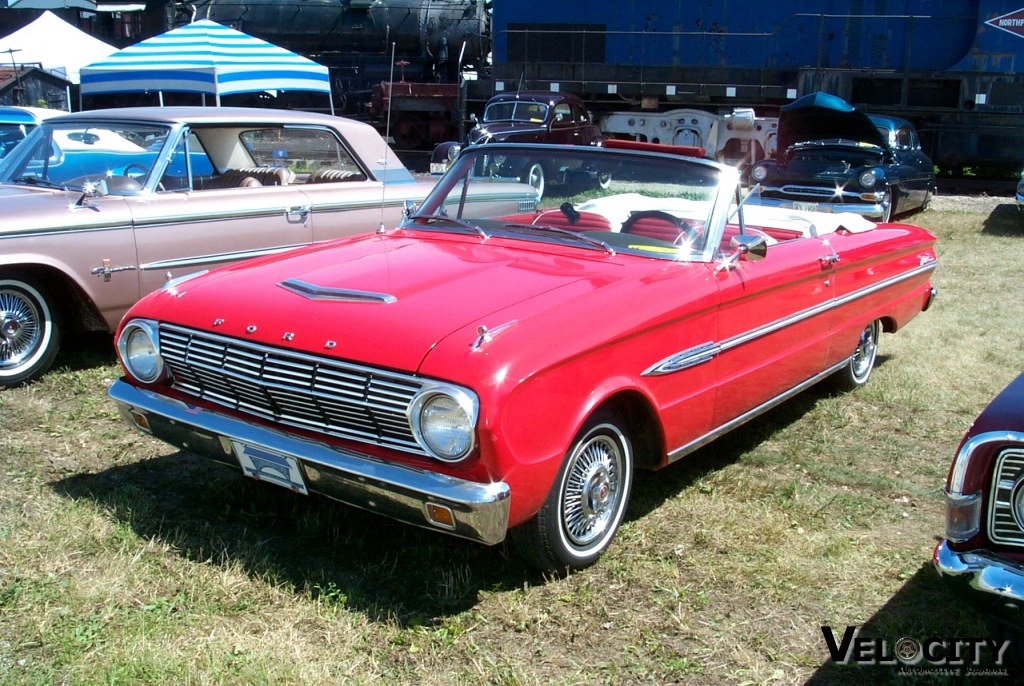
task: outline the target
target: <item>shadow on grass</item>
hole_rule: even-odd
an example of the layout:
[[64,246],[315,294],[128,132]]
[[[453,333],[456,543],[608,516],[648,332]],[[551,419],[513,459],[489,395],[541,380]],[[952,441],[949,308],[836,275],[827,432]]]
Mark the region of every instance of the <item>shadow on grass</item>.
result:
[[994,236],[1019,237],[1024,238],[1024,215],[1017,208],[1013,202],[1001,204],[995,207],[988,217],[984,220],[982,230],[984,234]]
[[117,361],[112,334],[104,332],[71,332],[64,337],[62,345],[53,365],[53,369],[64,369],[72,371],[79,371],[112,364]]
[[[970,673],[958,666],[933,663],[924,658],[908,668],[895,658],[895,646],[900,639],[909,638],[922,643],[935,639],[945,642],[967,639],[1001,639],[998,630],[987,624],[982,615],[957,594],[949,590],[932,567],[930,561],[926,561],[895,595],[858,629],[857,640],[864,646],[860,661],[852,654],[846,665],[831,659],[821,666],[806,683],[817,685],[916,684],[998,684],[1021,683],[1019,669],[1009,665],[997,666],[989,649],[982,649],[980,662],[975,663],[973,657],[964,662],[977,669],[1003,673]],[[831,626],[837,647],[842,642],[847,626]],[[823,646],[828,646],[823,633],[820,639]],[[874,664],[870,664],[877,656],[883,656]]]
[[[177,452],[95,473],[81,473],[50,483],[56,492],[68,498],[93,500],[141,537],[165,543],[186,559],[207,564],[238,565],[253,577],[362,612],[373,621],[393,621],[404,625],[431,624],[474,607],[481,593],[507,591],[546,582],[549,578],[520,562],[505,545],[489,547],[406,525],[319,496],[307,497],[291,494],[276,486],[242,478],[238,472],[191,453]],[[822,384],[803,393],[657,474],[639,473],[627,518],[638,518],[655,509],[704,476],[731,463],[775,431],[800,419],[830,390]]]

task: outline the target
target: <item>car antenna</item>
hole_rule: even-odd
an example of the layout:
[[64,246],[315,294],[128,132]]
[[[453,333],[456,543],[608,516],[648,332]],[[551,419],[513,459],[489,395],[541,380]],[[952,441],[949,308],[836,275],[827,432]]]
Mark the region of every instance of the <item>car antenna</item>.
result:
[[[382,192],[380,211],[380,224],[378,230],[381,234],[385,232],[384,214],[386,199],[386,186],[389,145],[388,141],[390,137],[391,112],[393,97],[389,97],[386,116],[385,133],[383,140],[384,146],[384,153],[382,159],[378,161],[383,165]],[[391,61],[389,79],[392,90],[394,85],[395,47],[395,42],[392,42],[391,51]]]

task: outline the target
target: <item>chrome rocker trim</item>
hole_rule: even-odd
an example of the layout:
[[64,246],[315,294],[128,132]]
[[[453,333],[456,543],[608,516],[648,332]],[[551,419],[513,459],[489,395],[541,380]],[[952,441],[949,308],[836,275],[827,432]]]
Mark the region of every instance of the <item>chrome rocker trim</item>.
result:
[[986,551],[957,552],[950,548],[948,541],[943,540],[935,549],[933,556],[933,564],[939,575],[952,583],[962,584],[964,590],[979,594],[976,598],[999,604],[1005,610],[1019,611],[1024,604],[1024,566],[1005,559]]
[[[108,394],[116,403],[123,418],[131,425],[142,430],[132,415],[144,417],[153,436],[179,448],[237,468],[239,464],[231,447],[231,440],[295,458],[300,464],[308,490],[399,521],[490,545],[500,543],[505,537],[508,526],[510,490],[505,482],[480,483],[384,461],[368,455],[295,436],[172,399],[118,380],[108,389]],[[453,527],[431,522],[426,513],[428,503],[447,508],[455,519]]]

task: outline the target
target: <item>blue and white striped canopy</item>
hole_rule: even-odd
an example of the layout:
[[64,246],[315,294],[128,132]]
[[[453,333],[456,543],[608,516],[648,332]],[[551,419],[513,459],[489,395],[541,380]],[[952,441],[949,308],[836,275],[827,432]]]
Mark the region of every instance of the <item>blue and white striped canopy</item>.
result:
[[81,69],[81,94],[101,94],[135,92],[189,92],[216,95],[218,104],[221,95],[270,90],[297,90],[330,93],[330,82],[327,68],[297,54],[207,19],[203,19],[142,41]]

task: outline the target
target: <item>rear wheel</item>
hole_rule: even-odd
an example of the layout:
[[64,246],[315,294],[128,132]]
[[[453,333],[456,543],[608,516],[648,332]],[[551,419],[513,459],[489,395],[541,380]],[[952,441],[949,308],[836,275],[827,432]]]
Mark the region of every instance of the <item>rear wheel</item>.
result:
[[528,167],[525,182],[537,190],[538,196],[543,197],[545,186],[545,174],[543,166],[539,162],[535,162]]
[[517,551],[526,561],[544,570],[582,569],[594,563],[608,547],[622,520],[628,501],[633,475],[632,444],[620,419],[610,413],[601,412],[592,417],[576,437],[544,503],[534,518],[510,531],[511,540]]
[[0,386],[13,386],[40,375],[50,367],[58,351],[60,339],[60,329],[52,299],[44,288],[22,278],[0,278]]
[[874,320],[862,331],[856,347],[849,361],[835,376],[836,386],[842,390],[851,390],[864,385],[868,380],[873,370],[877,356],[878,342],[881,330],[881,324],[880,320]]

